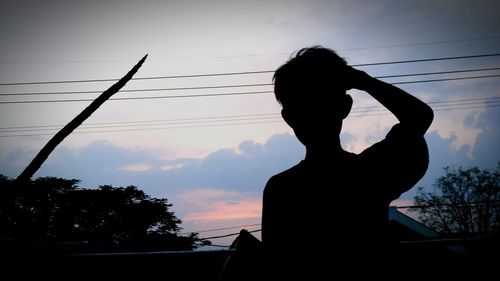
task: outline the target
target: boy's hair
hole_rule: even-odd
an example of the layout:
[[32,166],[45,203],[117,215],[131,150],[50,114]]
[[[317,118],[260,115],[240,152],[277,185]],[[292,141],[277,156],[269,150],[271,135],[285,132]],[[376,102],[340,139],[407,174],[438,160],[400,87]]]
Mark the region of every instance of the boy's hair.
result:
[[339,91],[345,91],[345,71],[347,64],[345,60],[339,56],[331,49],[319,46],[315,46],[301,49],[284,64],[276,70],[273,77],[275,97],[282,106],[289,101],[296,102],[300,100],[302,95],[306,95],[309,92],[321,92],[334,90]]

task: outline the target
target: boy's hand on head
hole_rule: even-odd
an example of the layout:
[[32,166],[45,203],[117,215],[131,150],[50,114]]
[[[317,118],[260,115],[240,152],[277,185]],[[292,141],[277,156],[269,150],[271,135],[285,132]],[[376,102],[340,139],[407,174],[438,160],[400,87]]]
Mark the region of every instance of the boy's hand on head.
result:
[[367,81],[371,77],[363,71],[361,71],[350,66],[346,66],[346,90],[354,89],[365,90]]

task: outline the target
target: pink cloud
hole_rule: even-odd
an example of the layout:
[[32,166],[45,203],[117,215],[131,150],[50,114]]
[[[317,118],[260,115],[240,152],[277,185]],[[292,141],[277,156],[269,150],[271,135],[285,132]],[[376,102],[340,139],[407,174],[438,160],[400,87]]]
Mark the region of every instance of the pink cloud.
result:
[[189,213],[183,219],[184,221],[201,220],[228,220],[248,218],[260,218],[262,210],[262,205],[261,200],[253,199],[245,199],[238,201],[214,201],[209,203],[206,207],[205,211]]

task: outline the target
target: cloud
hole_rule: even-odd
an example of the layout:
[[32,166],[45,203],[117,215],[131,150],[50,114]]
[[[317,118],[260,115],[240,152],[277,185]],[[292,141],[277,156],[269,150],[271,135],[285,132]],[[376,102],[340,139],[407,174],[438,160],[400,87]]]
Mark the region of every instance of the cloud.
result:
[[215,200],[226,200],[233,199],[239,195],[239,193],[232,191],[226,191],[219,189],[201,188],[203,189],[198,189],[194,190],[181,192],[178,196],[178,198],[183,200],[183,201],[191,203],[200,206],[204,206]]
[[152,166],[148,164],[144,163],[140,163],[136,164],[133,164],[118,168],[118,170],[122,170],[132,172],[143,172],[148,171],[152,169]]
[[[173,210],[185,223],[185,229],[198,229],[215,225],[222,225],[221,220],[235,225],[259,221],[262,192],[266,182],[272,175],[287,169],[299,162],[304,156],[304,149],[294,136],[288,133],[274,135],[262,144],[249,139],[242,142],[235,148],[219,149],[202,158],[183,158],[165,159],[164,151],[149,149],[133,149],[117,146],[108,142],[98,141],[81,148],[58,147],[35,176],[53,176],[81,179],[81,186],[91,188],[106,184],[117,186],[135,185],[151,196],[168,198],[173,205]],[[470,113],[464,116],[462,126],[472,129],[482,128],[472,143],[456,146],[458,136],[453,133],[445,135],[435,130],[426,135],[430,156],[430,162],[428,171],[415,187],[401,196],[400,200],[411,200],[415,195],[417,186],[431,187],[436,178],[443,175],[443,166],[453,166],[495,168],[499,159],[500,151],[497,144],[500,138],[497,108],[488,108],[480,113]],[[11,177],[17,175],[35,153],[33,150],[17,149],[2,155],[0,163],[0,172]],[[366,145],[377,138],[367,133],[356,134],[354,128],[341,133],[341,139],[346,148],[357,147],[356,141]],[[389,129],[382,125],[369,131],[383,138],[383,131]],[[202,220],[207,223],[197,223],[196,220]],[[362,126],[360,121],[356,126]]]
[[161,167],[161,170],[166,171],[172,170],[173,169],[177,169],[181,168],[185,166],[185,164],[179,163],[175,164],[168,164]]
[[500,147],[498,144],[500,141],[500,121],[500,116],[498,113],[498,107],[482,113],[476,124],[477,127],[483,128],[481,133],[478,137],[474,147],[472,149],[472,160],[478,167],[496,168],[498,163],[500,162]]
[[251,218],[260,219],[262,210],[262,203],[258,200],[254,200],[252,201],[247,201],[232,203],[224,202],[220,202],[216,201],[211,204],[213,209],[208,211],[191,213],[186,215],[183,219],[184,221],[201,220],[225,220],[244,219]]
[[303,158],[304,151],[301,145],[292,135],[286,133],[272,136],[266,143],[262,144],[249,140],[243,142],[235,149],[220,149],[197,161],[186,164],[176,169],[167,170],[163,175],[164,182],[170,186],[174,186],[179,189],[212,188],[245,192],[250,192],[254,194],[260,194],[268,178],[274,174],[284,170],[297,163]]
[[254,218],[260,220],[261,215],[262,211],[262,204],[261,200],[257,199],[245,199],[247,200],[235,201],[212,201],[210,202],[207,210],[189,213],[182,217],[182,221],[214,220],[228,220],[243,219]]
[[261,212],[261,198],[253,194],[249,193],[210,188],[199,188],[201,189],[186,190],[180,191],[175,200],[181,204],[180,206],[183,210],[181,215],[183,221],[189,221],[201,219],[206,220],[222,220],[242,218],[259,217]]
[[[285,133],[272,136],[263,144],[249,140],[241,142],[237,148],[216,150],[203,158],[185,158],[165,159],[163,151],[150,149],[133,149],[117,146],[111,143],[103,141],[97,141],[81,148],[69,148],[64,146],[57,148],[34,176],[55,176],[80,179],[83,187],[96,187],[103,184],[111,184],[117,186],[137,185],[153,196],[168,197],[179,193],[179,191],[206,188],[221,189],[229,191],[249,192],[255,194],[260,194],[268,178],[274,174],[284,170],[299,162],[304,157],[304,149],[292,134]],[[0,172],[12,177],[18,174],[22,168],[26,166],[35,151],[18,149],[5,155],[1,160]]]
[[454,112],[452,117],[448,118],[437,118],[431,130],[436,132],[443,138],[453,138],[452,148],[457,151],[464,147],[468,147],[468,153],[469,157],[472,157],[472,150],[478,137],[482,132],[483,129],[476,126],[479,116],[483,113],[485,109],[481,109],[471,112],[464,111],[460,112]]
[[478,116],[474,125],[483,128],[476,138],[473,145],[466,144],[457,149],[455,144],[457,136],[453,134],[447,137],[441,136],[438,132],[434,131],[426,135],[426,139],[428,144],[430,161],[427,173],[412,189],[401,196],[401,199],[412,199],[416,194],[416,186],[422,186],[429,189],[435,183],[436,179],[444,175],[443,168],[448,166],[455,167],[461,166],[465,168],[476,166],[482,169],[495,169],[500,161],[500,147],[497,145],[500,140],[500,124],[495,120],[498,120],[498,115],[495,108],[490,108]]
[[18,176],[36,154],[35,151],[27,149],[17,148],[12,150],[5,153],[2,157],[0,163],[0,172],[7,176],[14,178],[14,177]]
[[[243,228],[250,230],[260,229],[261,216],[262,210],[262,198],[247,194],[233,191],[226,191],[219,189],[201,188],[203,189],[192,190],[181,192],[176,199],[176,207],[180,207],[183,211],[178,213],[179,218],[182,220],[183,232],[196,232],[201,231],[200,237],[210,237],[222,235],[226,235],[229,233],[236,233]],[[235,238],[234,236],[218,238],[212,241],[215,245],[230,245]],[[256,237],[260,239],[260,233],[255,233]]]

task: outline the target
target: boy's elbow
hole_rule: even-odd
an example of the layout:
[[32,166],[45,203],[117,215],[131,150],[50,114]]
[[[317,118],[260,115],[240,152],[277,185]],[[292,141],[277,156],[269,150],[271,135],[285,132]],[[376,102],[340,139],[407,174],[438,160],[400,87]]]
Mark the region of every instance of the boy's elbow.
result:
[[425,108],[424,115],[424,119],[425,129],[424,134],[431,125],[433,121],[434,117],[434,112],[430,106],[426,106]]
[[422,134],[420,135],[424,135],[431,125],[433,121],[434,117],[434,113],[431,107],[427,105],[426,105],[420,114],[418,124],[419,122],[418,129],[419,127],[418,131]]

